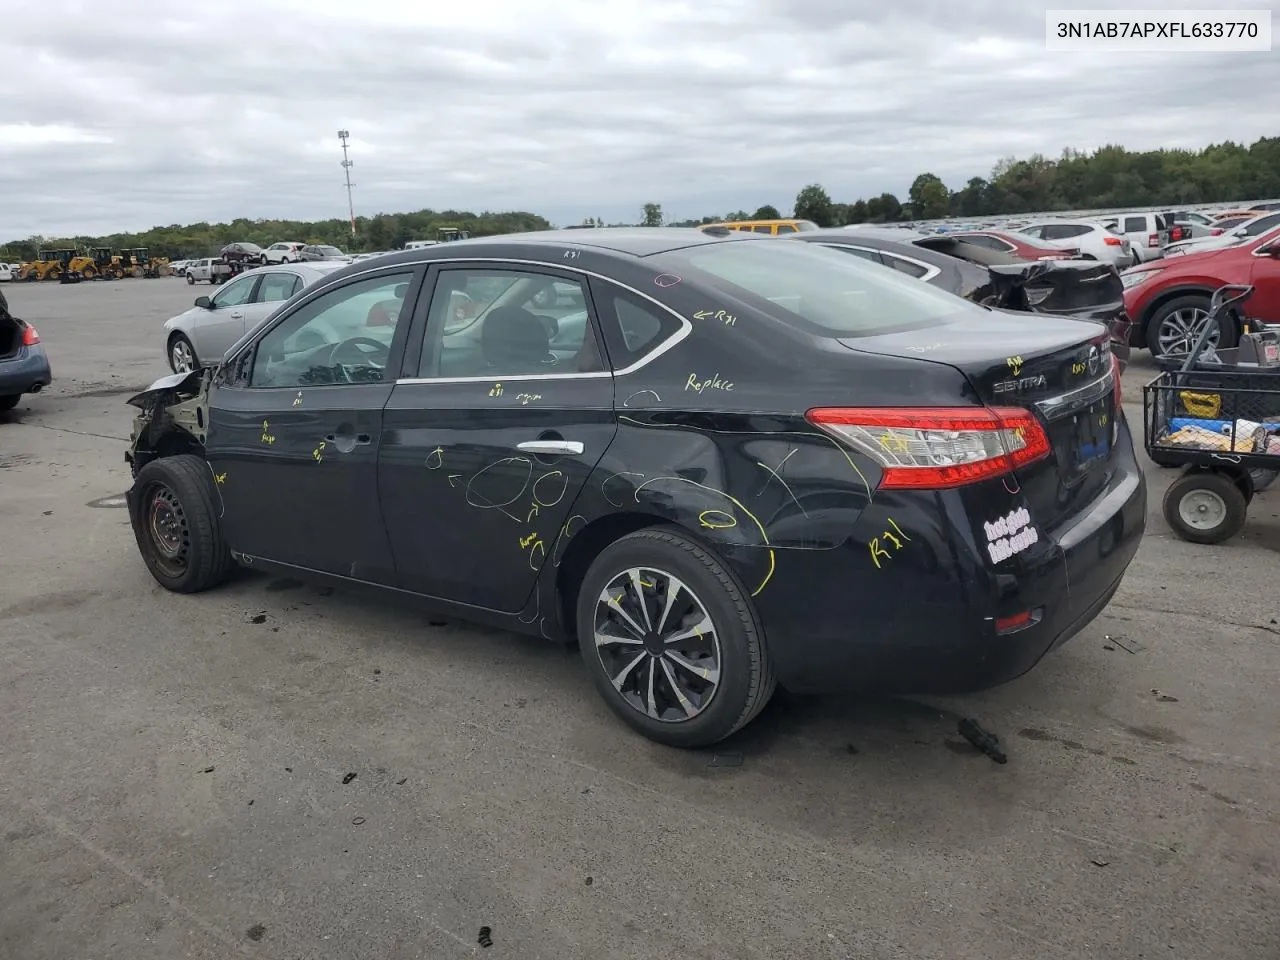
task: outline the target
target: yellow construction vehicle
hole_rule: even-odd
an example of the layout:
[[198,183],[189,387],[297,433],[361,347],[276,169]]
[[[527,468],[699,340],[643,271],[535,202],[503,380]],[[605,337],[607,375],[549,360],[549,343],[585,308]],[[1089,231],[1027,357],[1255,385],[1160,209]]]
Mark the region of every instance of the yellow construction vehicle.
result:
[[113,254],[109,247],[98,247],[93,249],[91,256],[83,258],[86,262],[79,268],[83,278],[87,280],[99,278],[106,280],[120,279],[125,275],[120,263],[120,257]]
[[130,248],[121,250],[119,260],[120,266],[124,274],[137,278],[153,278],[170,275],[170,260],[164,257],[152,258],[149,254],[148,248]]
[[37,252],[36,258],[21,265],[18,274],[18,279],[27,281],[48,280],[58,280],[69,270],[72,259],[78,256],[78,251],[74,249],[42,249]]

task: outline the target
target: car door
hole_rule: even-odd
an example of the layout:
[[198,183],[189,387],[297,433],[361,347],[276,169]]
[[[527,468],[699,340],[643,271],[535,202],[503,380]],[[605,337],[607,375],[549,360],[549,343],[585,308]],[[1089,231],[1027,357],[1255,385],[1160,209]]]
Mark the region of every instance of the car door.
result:
[[225,368],[228,382],[211,393],[206,451],[221,499],[223,529],[230,547],[237,553],[382,584],[392,577],[390,552],[377,496],[377,451],[382,428],[382,410],[393,388],[408,327],[388,305],[412,301],[424,272],[420,267],[398,266],[325,287],[291,305],[238,349]]
[[259,271],[260,281],[253,294],[252,300],[244,306],[244,329],[241,335],[251,332],[267,320],[280,305],[298,292],[302,287],[302,277],[289,271]]
[[400,585],[416,592],[504,612],[517,612],[524,607],[583,486],[616,433],[613,379],[604,362],[585,278],[571,271],[475,262],[435,267],[427,280],[433,291],[418,311],[404,378],[397,383],[385,411],[383,442],[379,457],[379,488]]
[[[1280,231],[1277,231],[1255,249],[1251,255],[1250,282],[1255,288],[1253,294],[1244,306],[1245,312],[1250,318],[1260,320],[1268,324],[1280,324]],[[1276,252],[1272,255],[1261,251],[1269,246],[1274,247]]]
[[251,300],[259,279],[258,275],[244,275],[227,284],[211,297],[197,298],[196,306],[205,306],[205,311],[194,328],[196,338],[195,349],[200,358],[222,358],[229,348],[237,342],[245,332],[246,306]]

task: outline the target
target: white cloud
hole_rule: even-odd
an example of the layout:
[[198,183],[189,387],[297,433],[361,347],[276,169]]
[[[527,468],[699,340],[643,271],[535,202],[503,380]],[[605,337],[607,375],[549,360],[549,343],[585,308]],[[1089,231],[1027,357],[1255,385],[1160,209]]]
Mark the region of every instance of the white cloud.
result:
[[[1119,143],[1138,150],[1280,134],[1279,63],[1272,54],[1053,54],[1044,49],[1044,9],[1063,0],[913,0],[908,5],[852,0],[473,0],[457,4],[372,0],[220,0],[215,4],[166,5],[140,17],[102,17],[99,3],[65,2],[54,19],[30,5],[7,13],[0,48],[13,90],[41,93],[0,99],[0,240],[36,233],[96,233],[168,223],[255,217],[315,218],[346,215],[338,129],[350,129],[357,213],[421,208],[526,209],[563,223],[587,217],[636,218],[643,202],[660,202],[669,217],[699,216],[770,203],[787,210],[801,186],[817,181],[839,200],[906,190],[915,175],[928,169],[956,188],[1004,156]],[[1237,6],[1264,7],[1262,0],[1232,0]]]

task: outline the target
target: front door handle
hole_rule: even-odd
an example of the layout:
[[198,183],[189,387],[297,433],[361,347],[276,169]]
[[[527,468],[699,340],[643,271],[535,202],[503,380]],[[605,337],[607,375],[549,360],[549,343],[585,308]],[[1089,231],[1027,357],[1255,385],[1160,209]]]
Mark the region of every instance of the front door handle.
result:
[[233,319],[243,319],[244,314],[239,311],[232,311],[229,316]]
[[541,439],[540,440],[528,441],[517,444],[517,449],[523,452],[546,456],[552,456],[581,455],[584,450],[584,443],[576,441]]

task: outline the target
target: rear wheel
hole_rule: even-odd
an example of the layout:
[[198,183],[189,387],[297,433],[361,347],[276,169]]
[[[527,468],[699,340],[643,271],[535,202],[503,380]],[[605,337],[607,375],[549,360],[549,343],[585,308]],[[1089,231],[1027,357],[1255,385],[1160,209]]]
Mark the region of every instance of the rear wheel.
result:
[[214,504],[217,496],[207,462],[193,454],[161,458],[148,463],[139,470],[129,497],[130,518],[142,557],[153,577],[165,588],[179,593],[192,593],[208,589],[224,581],[232,568],[231,556],[222,536]]
[[1250,470],[1253,489],[1255,493],[1260,492],[1268,488],[1280,475],[1280,471],[1258,468]]
[[1243,527],[1247,512],[1247,500],[1235,482],[1224,474],[1194,469],[1185,474],[1170,486],[1163,499],[1163,512],[1166,520],[1177,536],[1191,542],[1206,544],[1220,543],[1234,536]]
[[187,283],[190,285],[194,285],[195,281],[194,277],[189,273],[186,276]]
[[21,398],[21,394],[14,394],[12,395],[0,395],[0,412],[11,410],[17,405]]
[[750,722],[767,703],[776,686],[762,631],[747,593],[719,559],[677,529],[661,527],[640,530],[615,541],[595,559],[583,581],[576,606],[577,631],[583,659],[601,696],[621,719],[650,740],[688,749],[713,745]]

